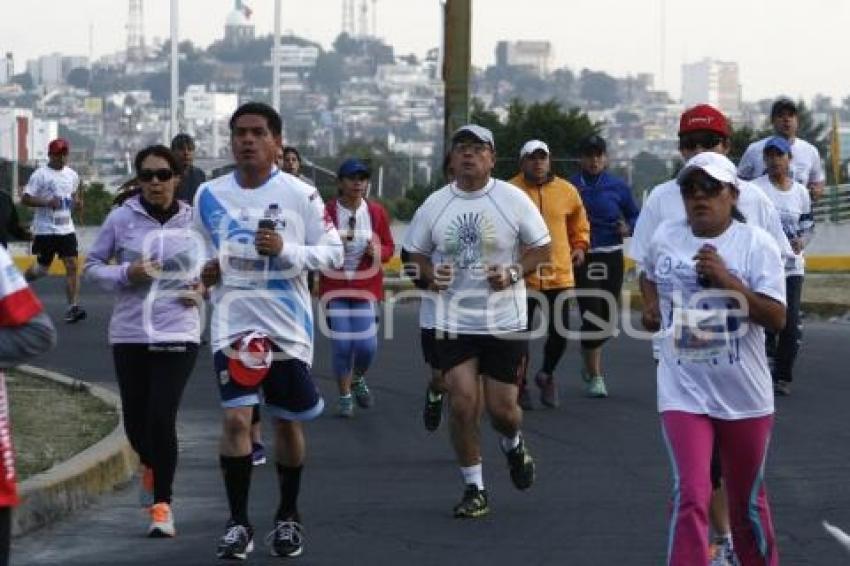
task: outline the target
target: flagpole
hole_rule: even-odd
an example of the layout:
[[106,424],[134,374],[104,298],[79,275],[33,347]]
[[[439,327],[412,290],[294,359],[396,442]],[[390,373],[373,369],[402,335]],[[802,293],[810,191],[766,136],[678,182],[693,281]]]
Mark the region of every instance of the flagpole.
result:
[[281,27],[281,0],[275,0],[274,13],[274,37],[272,51],[273,85],[272,86],[272,105],[275,110],[280,113],[280,64],[279,60]]
[[170,117],[171,139],[178,133],[178,114],[179,90],[179,60],[178,49],[179,45],[178,32],[178,0],[171,0],[171,90],[171,115]]
[[841,182],[841,144],[839,128],[839,121],[838,112],[833,112],[832,131],[830,148],[831,158],[831,162],[833,170],[834,183],[837,187]]

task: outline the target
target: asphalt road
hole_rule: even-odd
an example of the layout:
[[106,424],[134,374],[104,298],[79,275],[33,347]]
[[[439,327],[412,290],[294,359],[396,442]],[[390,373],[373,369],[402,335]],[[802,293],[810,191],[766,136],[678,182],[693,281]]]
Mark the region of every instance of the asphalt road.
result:
[[[444,426],[434,434],[423,430],[420,414],[426,371],[419,351],[416,305],[397,306],[394,317],[395,339],[384,340],[369,380],[377,405],[347,422],[334,417],[331,410],[308,426],[308,460],[299,501],[306,529],[306,548],[299,564],[515,565],[648,565],[664,563],[670,475],[655,409],[654,369],[647,344],[621,336],[605,348],[610,399],[593,400],[582,397],[577,345],[572,343],[556,374],[561,382],[562,408],[526,412],[525,435],[538,465],[538,481],[527,493],[513,489],[494,433],[485,427],[483,435],[485,481],[490,495],[491,514],[482,520],[462,521],[451,518],[451,509],[463,492]],[[850,325],[807,323],[793,397],[778,399],[777,422],[768,463],[767,479],[783,564],[831,566],[850,563],[850,557],[820,526],[824,518],[850,532],[850,428],[847,424]],[[217,456],[220,416],[209,351],[203,351],[186,392],[179,419],[181,452],[173,502],[179,536],[172,540],[144,539],[147,518],[136,505],[136,484],[99,499],[84,512],[13,542],[13,565],[187,565],[215,563],[214,551],[227,515]],[[112,299],[88,286],[83,292],[89,320],[71,327],[59,321],[60,346],[36,364],[116,389],[105,333]],[[261,541],[276,507],[278,493],[271,464],[255,469],[250,511],[259,543],[248,564],[276,564]],[[330,371],[327,340],[318,340],[314,371],[332,410],[337,395]],[[59,279],[40,281],[35,286],[55,320],[61,320],[64,300]]]

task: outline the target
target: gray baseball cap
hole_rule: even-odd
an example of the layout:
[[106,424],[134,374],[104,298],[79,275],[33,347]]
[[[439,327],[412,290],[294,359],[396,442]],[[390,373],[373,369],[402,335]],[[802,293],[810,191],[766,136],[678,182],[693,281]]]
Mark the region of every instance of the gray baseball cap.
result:
[[468,134],[476,138],[481,142],[489,144],[495,150],[495,145],[492,132],[486,128],[476,124],[468,124],[459,128],[453,133],[452,138],[453,142],[464,134]]

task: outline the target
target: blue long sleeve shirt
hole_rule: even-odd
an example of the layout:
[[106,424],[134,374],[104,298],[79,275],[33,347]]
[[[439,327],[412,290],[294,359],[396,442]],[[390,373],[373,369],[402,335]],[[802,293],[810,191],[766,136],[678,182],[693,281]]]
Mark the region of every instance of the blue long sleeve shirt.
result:
[[621,179],[604,171],[599,175],[594,177],[585,173],[578,173],[569,178],[570,182],[578,189],[586,210],[591,229],[590,234],[591,238],[590,251],[613,248],[617,246],[622,246],[623,239],[619,234],[617,228],[618,221],[622,219],[627,223],[630,231],[634,228],[639,213],[639,209],[632,195],[630,187]]

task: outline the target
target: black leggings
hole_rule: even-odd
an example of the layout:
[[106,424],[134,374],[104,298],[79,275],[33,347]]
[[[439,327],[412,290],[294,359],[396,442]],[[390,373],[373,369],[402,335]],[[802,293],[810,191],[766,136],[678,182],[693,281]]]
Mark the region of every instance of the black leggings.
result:
[[144,465],[152,468],[154,477],[154,502],[171,502],[173,481],[177,463],[178,443],[176,432],[176,417],[183,391],[194,366],[199,345],[191,343],[167,346],[142,344],[113,344],[113,354],[124,416],[124,428],[130,443]]
[[[614,333],[613,314],[611,310],[611,305],[619,303],[623,283],[624,271],[623,254],[622,249],[610,252],[602,252],[588,253],[583,264],[575,270],[577,289],[582,290],[591,289],[609,294],[607,297],[585,296],[582,292],[578,292],[577,301],[582,319],[581,334],[593,333],[598,336],[591,339],[582,337],[581,342],[582,349],[596,349],[603,345]],[[590,313],[606,323],[601,326],[590,322],[585,316]]]
[[9,563],[9,559],[11,532],[11,521],[12,507],[0,507],[0,566],[7,566]]
[[[547,303],[546,313],[547,319],[547,337],[544,347],[544,358],[541,372],[551,375],[566,350],[567,342],[565,331],[569,329],[569,304],[567,300],[562,301],[560,311],[555,313],[555,301],[561,293],[570,291],[566,289],[551,289],[549,290],[537,291],[529,290],[527,302],[528,330],[532,330],[535,310],[541,305],[537,297],[537,293],[542,293]],[[564,334],[558,332],[555,321],[560,317]]]

